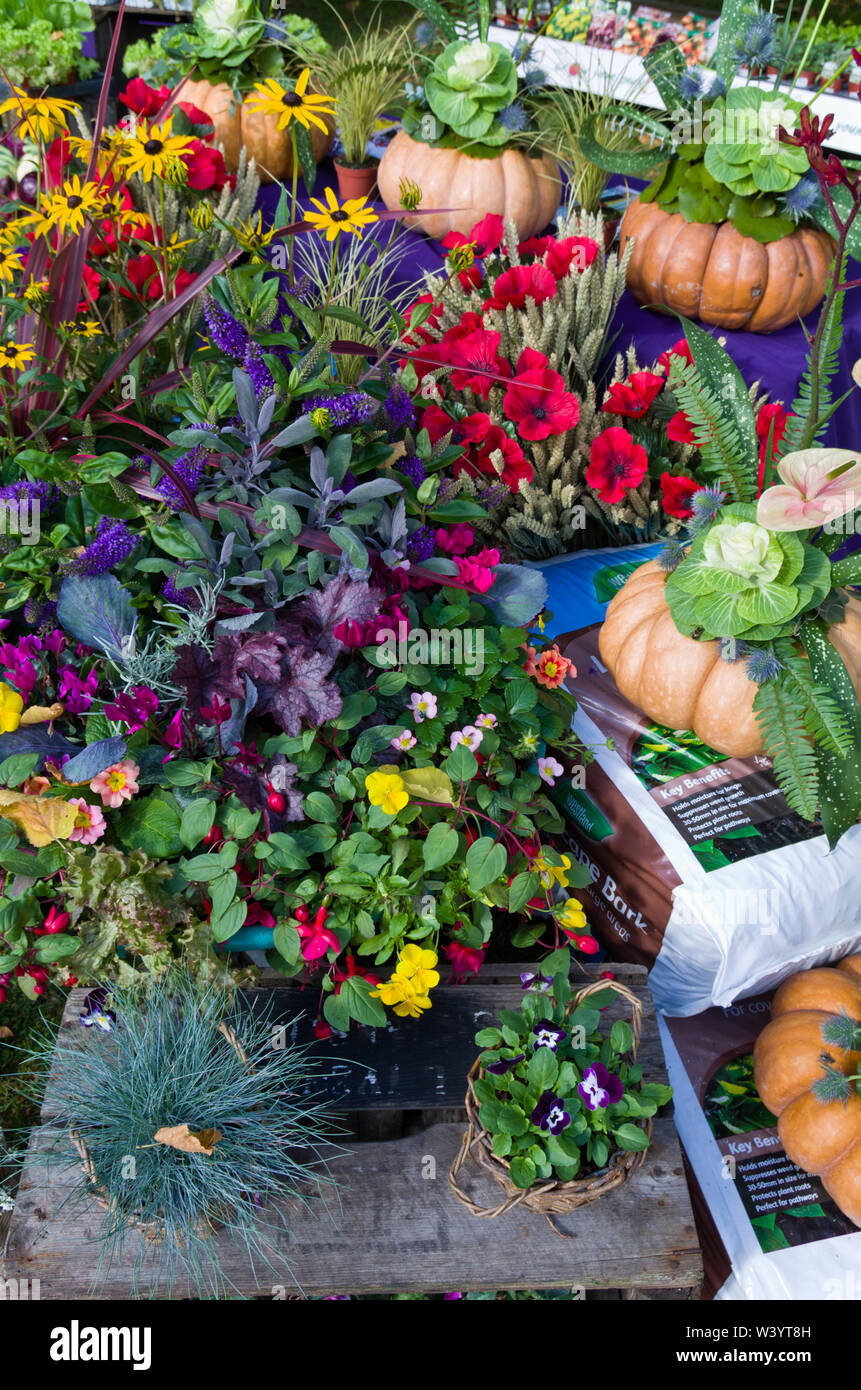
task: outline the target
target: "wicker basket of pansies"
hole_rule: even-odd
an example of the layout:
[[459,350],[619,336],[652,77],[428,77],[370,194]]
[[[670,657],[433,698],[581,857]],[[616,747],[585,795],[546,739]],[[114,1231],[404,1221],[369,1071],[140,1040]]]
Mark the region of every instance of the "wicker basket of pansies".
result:
[[[563,1234],[551,1219],[594,1201],[623,1183],[642,1162],[652,1137],[652,1116],[673,1094],[667,1085],[643,1083],[642,1070],[636,1059],[642,1024],[642,1004],[626,986],[610,978],[596,981],[572,993],[567,973],[552,976],[528,971],[524,978],[525,997],[520,1011],[499,1011],[500,1026],[480,1030],[475,1040],[483,1049],[469,1072],[466,1100],[468,1127],[448,1178],[455,1197],[477,1217],[497,1217],[519,1206],[545,1215],[559,1235]],[[460,1175],[467,1158],[494,1177],[506,1196],[497,1205],[485,1206],[460,1186]],[[602,1028],[601,1014],[619,995],[631,1006],[631,1024],[619,1018],[608,1028]]]

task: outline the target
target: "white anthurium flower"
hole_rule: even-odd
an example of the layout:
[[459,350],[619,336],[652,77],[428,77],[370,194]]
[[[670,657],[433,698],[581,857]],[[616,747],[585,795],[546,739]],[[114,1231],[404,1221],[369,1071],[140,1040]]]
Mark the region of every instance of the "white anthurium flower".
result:
[[782,482],[765,490],[760,497],[757,507],[757,521],[772,531],[799,531],[821,526],[861,507],[861,451],[817,447],[786,454],[779,462],[777,470]]
[[776,578],[782,563],[782,554],[769,555],[770,535],[765,526],[753,522],[719,523],[710,530],[704,544],[703,559],[710,566],[720,568],[756,583],[767,583]]

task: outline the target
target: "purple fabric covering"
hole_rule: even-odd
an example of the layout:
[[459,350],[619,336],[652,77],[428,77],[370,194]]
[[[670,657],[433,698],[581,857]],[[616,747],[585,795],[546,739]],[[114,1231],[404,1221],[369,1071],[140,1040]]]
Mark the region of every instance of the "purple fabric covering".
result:
[[[727,349],[749,385],[758,379],[772,401],[780,401],[790,407],[805,367],[806,341],[799,325],[793,325],[768,336],[714,329],[715,335],[725,339]],[[833,386],[835,400],[847,392],[852,392],[829,423],[825,444],[852,448],[861,443],[861,389],[853,386],[850,369],[861,357],[861,289],[848,293],[844,314],[844,330],[838,374]],[[611,356],[635,342],[640,360],[646,366],[683,334],[679,320],[641,307],[626,290],[613,323]],[[403,239],[403,251],[392,287],[407,286],[421,276],[421,271],[438,272],[445,261],[439,244],[420,233],[408,232]],[[261,187],[258,203],[268,221],[273,218],[280,190],[277,185]],[[334,170],[329,160],[320,165],[314,194],[320,200],[327,185],[337,188]],[[397,224],[389,221],[374,229],[375,239],[385,244]],[[805,321],[809,331],[815,330],[818,310]],[[849,264],[853,277],[861,272],[854,261]],[[307,208],[307,194],[300,190],[300,201]]]
[[97,57],[95,42],[95,32],[89,32],[82,35],[82,57],[92,59]]

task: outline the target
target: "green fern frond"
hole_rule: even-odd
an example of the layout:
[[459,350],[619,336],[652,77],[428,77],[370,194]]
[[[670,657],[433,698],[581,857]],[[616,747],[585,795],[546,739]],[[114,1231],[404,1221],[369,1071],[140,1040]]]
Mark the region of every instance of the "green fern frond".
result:
[[798,700],[793,688],[775,680],[761,685],[754,701],[754,713],[763,736],[764,748],[773,761],[775,775],[790,807],[805,819],[815,819],[818,797],[818,781],[816,757],[805,722],[806,705]]
[[754,500],[756,494],[749,470],[743,458],[743,444],[734,419],[715,391],[705,385],[695,365],[685,362],[677,355],[671,358],[669,385],[679,407],[691,422],[695,440],[702,456],[699,473],[709,481],[731,483],[734,494],[741,501]]
[[[845,293],[840,291],[835,297],[825,325],[818,354],[818,372],[812,357],[812,350],[795,398],[780,452],[784,454],[820,443],[831,414],[832,396],[831,386],[839,368],[841,343],[843,334],[843,304]],[[846,279],[847,266],[845,257],[839,271],[839,280]],[[839,268],[834,264],[828,283],[829,288]],[[818,390],[814,388],[814,377],[818,375]]]
[[791,642],[779,641],[776,645],[777,653],[784,667],[780,680],[792,698],[798,702],[799,713],[803,704],[805,708],[803,719],[809,735],[840,756],[846,756],[853,746],[853,736],[845,714],[829,690],[814,681],[808,660],[795,654]]

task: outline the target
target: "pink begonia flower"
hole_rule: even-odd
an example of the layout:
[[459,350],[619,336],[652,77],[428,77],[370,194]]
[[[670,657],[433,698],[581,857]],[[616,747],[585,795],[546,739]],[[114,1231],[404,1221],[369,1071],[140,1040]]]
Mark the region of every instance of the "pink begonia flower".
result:
[[432,719],[437,715],[437,697],[431,692],[413,692],[410,697],[410,710],[416,723],[421,723],[425,718]]
[[92,844],[104,834],[106,829],[106,822],[100,806],[89,804],[85,799],[81,798],[70,798],[70,804],[76,806],[78,811],[73,828],[69,835],[69,840],[79,842],[83,844]]
[[473,752],[479,747],[483,738],[483,732],[476,727],[468,725],[461,730],[452,733],[450,737],[450,747],[452,751],[459,745],[463,744]]
[[555,785],[555,779],[563,774],[564,770],[563,766],[553,757],[541,757],[537,760],[539,774],[542,780],[551,786]]
[[103,805],[116,809],[121,806],[124,800],[129,800],[138,790],[139,766],[130,759],[124,759],[93,778],[89,784],[92,791],[101,797]]
[[767,488],[761,495],[757,505],[757,523],[773,531],[799,531],[821,526],[861,507],[861,454],[857,451],[833,448],[812,448],[784,455],[776,468],[784,483]]

